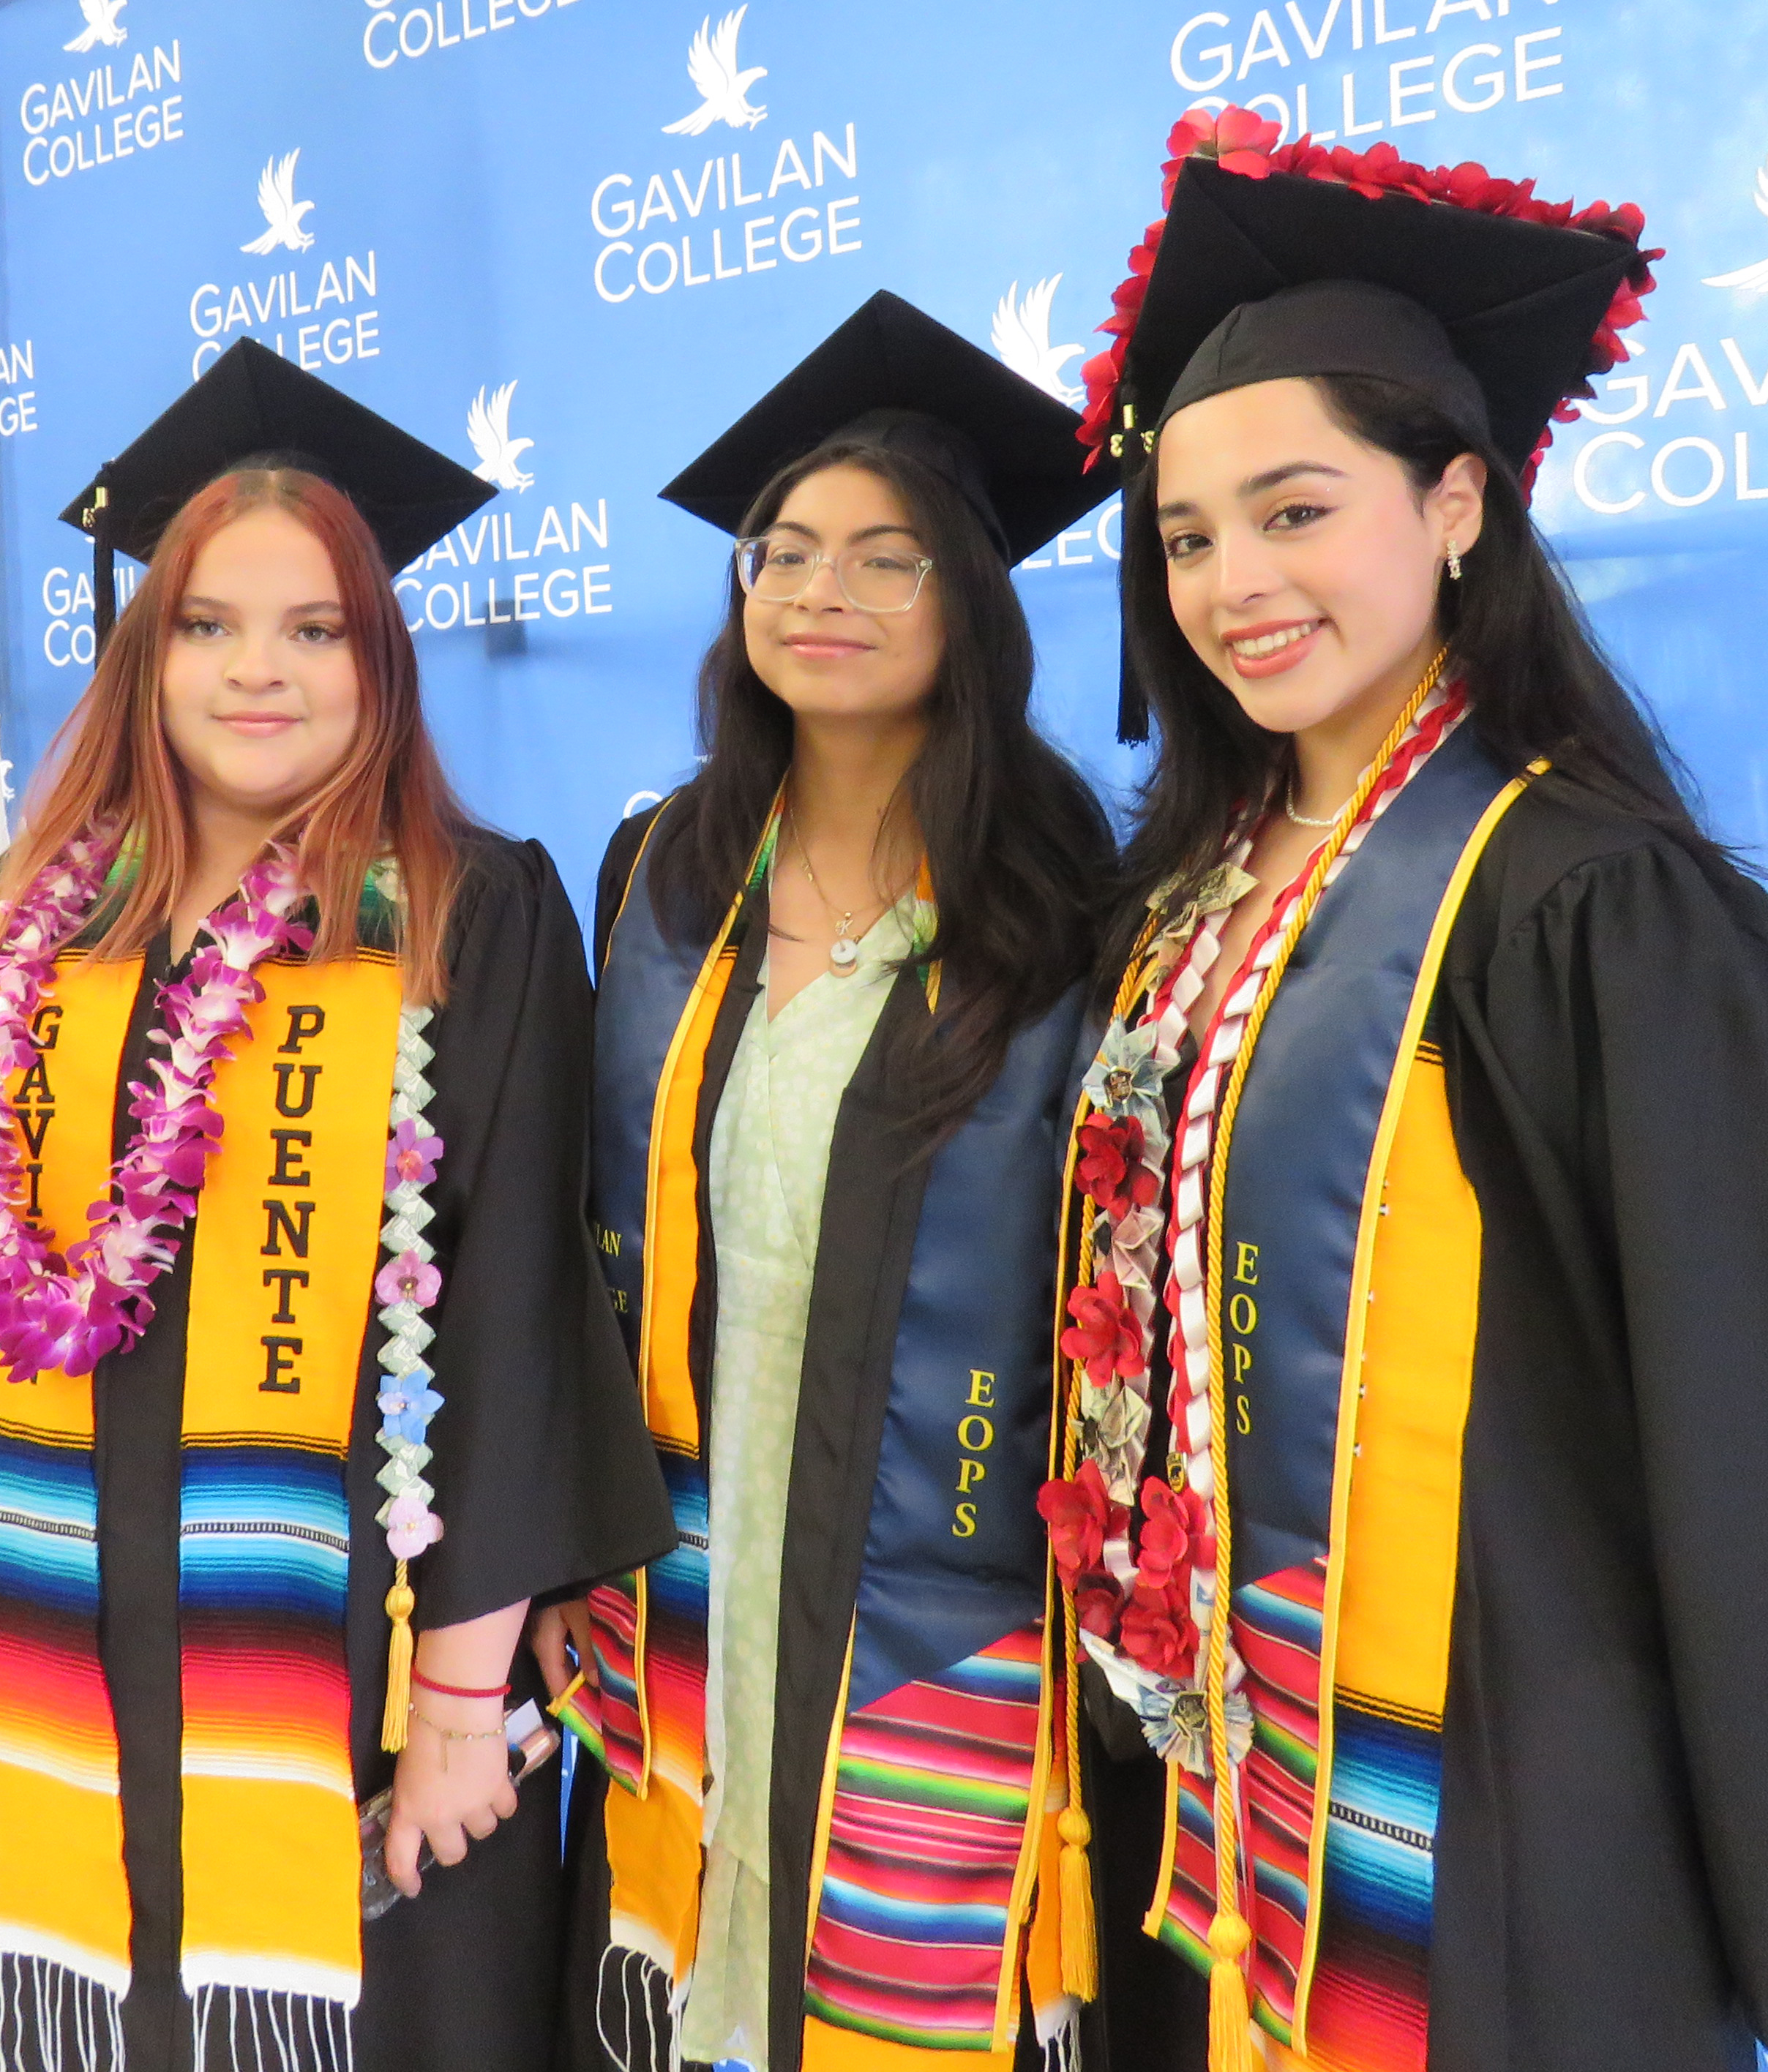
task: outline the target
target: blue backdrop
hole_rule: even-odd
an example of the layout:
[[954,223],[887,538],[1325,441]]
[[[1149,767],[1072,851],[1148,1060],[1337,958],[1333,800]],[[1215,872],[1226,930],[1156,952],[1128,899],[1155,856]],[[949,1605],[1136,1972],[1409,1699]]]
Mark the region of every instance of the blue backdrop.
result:
[[[691,767],[691,682],[722,597],[723,538],[655,499],[656,488],[853,308],[881,285],[1071,388],[1132,244],[1157,206],[1161,147],[1171,121],[1200,98],[1248,100],[1289,127],[1536,179],[1545,196],[1638,201],[1667,257],[1638,355],[1555,446],[1536,506],[1610,644],[1657,708],[1733,840],[1768,840],[1761,657],[1768,648],[1768,602],[1753,576],[1768,521],[1768,10],[1674,0],[1131,0],[1109,11],[1058,0],[853,9],[630,0],[0,0],[0,586],[5,680],[0,748],[27,772],[84,683],[93,645],[83,544],[55,512],[220,350],[249,334],[302,363],[501,483],[496,502],[400,580],[440,737],[463,791],[500,825],[545,839],[581,899],[615,819]],[[1133,783],[1138,755],[1113,745],[1115,507],[1023,568],[1048,722],[1104,784]]]

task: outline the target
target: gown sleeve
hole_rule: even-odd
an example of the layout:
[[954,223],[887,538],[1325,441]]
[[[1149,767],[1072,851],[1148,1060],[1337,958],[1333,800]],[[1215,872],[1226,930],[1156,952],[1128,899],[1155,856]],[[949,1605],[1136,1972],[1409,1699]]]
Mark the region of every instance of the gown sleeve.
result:
[[430,1034],[437,1054],[427,1075],[436,1091],[427,1114],[446,1146],[430,1197],[439,1212],[429,1232],[445,1277],[430,1359],[445,1404],[432,1425],[432,1480],[445,1535],[414,1568],[420,1626],[450,1624],[643,1564],[674,1544],[671,1515],[623,1342],[590,1249],[586,1212],[592,1003],[579,925],[550,858],[540,844],[475,841],[453,931],[450,994]]
[[1604,1531],[1643,1532],[1692,1815],[1721,1938],[1758,2034],[1768,2026],[1768,1630],[1761,1609],[1768,1600],[1768,897],[1726,866],[1635,824],[1623,844],[1569,870],[1498,931],[1478,999],[1463,1014],[1553,1250],[1593,1406],[1587,1444],[1599,1445],[1600,1396],[1630,1404],[1634,1456],[1589,1507],[1585,1547],[1601,1560]]

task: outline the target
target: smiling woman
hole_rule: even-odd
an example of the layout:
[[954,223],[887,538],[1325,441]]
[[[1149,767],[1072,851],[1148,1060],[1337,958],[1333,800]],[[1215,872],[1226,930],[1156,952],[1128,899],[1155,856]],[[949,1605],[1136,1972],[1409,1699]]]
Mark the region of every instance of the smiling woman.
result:
[[578,1671],[553,1657],[569,1717],[606,1768],[605,1803],[582,1799],[584,1875],[574,1936],[571,2062],[643,2072],[734,2059],[761,2072],[960,2062],[990,2072],[1069,2064],[1092,1943],[1085,1911],[1058,1905],[1058,1857],[1084,1898],[1083,1828],[1056,1825],[1071,1776],[1052,1794],[1059,1737],[1035,1490],[1048,1468],[1056,1115],[1078,1032],[1110,841],[1091,793],[1029,722],[1032,648],[1008,570],[1112,487],[1083,477],[1074,413],[894,296],[865,305],[664,492],[736,536],[725,621],[700,680],[705,765],[693,782],[615,835],[598,890],[594,1216],[681,1532],[678,1552],[561,1616],[578,1642]]
[[[557,1791],[549,1773],[516,1798],[504,1704],[541,1693],[517,1645],[531,1597],[582,1585],[669,1543],[668,1513],[582,1226],[590,998],[576,919],[543,851],[478,829],[451,795],[423,720],[415,656],[389,584],[382,539],[407,547],[483,500],[471,476],[290,368],[241,406],[224,362],[113,465],[114,520],[151,564],[37,782],[0,884],[0,1352],[13,1382],[0,1408],[0,2062],[25,2072],[242,2072],[245,2070],[518,2072],[545,2056],[557,1971],[529,1918],[557,1904]],[[364,1925],[364,1836],[384,1825],[385,1874],[413,1905]],[[321,467],[377,454],[381,538]],[[245,448],[215,481],[179,477],[232,440]]]
[[1085,1660],[1107,1908],[1104,2007],[1114,2070],[1462,2072],[1499,2063],[1563,2072],[1748,2072],[1768,2021],[1768,1811],[1754,1782],[1768,1653],[1734,1609],[1768,1590],[1768,1301],[1758,1262],[1768,1241],[1768,899],[1701,832],[1649,724],[1592,643],[1528,518],[1526,490],[1552,417],[1617,356],[1649,278],[1638,211],[1552,206],[1470,164],[1432,174],[1396,157],[1290,146],[1244,111],[1192,112],[1172,135],[1167,211],[1118,296],[1117,343],[1092,364],[1088,432],[1142,463],[1125,500],[1126,643],[1160,736],[1102,984],[1112,1016],[1075,1111],[1059,1322],[1079,1458],[1043,1498]]

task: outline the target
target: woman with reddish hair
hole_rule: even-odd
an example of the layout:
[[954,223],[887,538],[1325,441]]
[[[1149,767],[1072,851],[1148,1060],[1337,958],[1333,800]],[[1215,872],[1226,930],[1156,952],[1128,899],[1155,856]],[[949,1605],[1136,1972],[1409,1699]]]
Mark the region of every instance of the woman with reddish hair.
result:
[[[559,1800],[552,1770],[516,1794],[506,1715],[544,1692],[516,1651],[530,1602],[667,1548],[669,1515],[583,1223],[590,1000],[576,919],[545,851],[479,828],[451,793],[421,716],[416,658],[386,572],[483,498],[483,485],[292,369],[229,356],[110,470],[103,523],[152,565],[36,781],[0,884],[0,2064],[36,2068],[517,2072],[542,2062],[552,2031]],[[276,453],[192,486],[171,467],[245,380],[255,442],[317,447],[353,494]]]

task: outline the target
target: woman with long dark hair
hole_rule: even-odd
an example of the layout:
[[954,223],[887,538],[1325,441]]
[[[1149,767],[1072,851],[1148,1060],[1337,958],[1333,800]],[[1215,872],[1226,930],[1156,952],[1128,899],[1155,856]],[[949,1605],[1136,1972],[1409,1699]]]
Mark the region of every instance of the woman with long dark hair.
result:
[[1768,1806],[1756,1781],[1768,1651],[1737,1611],[1768,1586],[1768,1307],[1767,901],[1697,827],[1656,734],[1593,644],[1530,524],[1525,498],[1552,416],[1617,358],[1651,278],[1637,211],[1552,208],[1486,174],[1276,143],[1273,125],[1196,111],[1174,131],[1166,216],[1119,298],[1118,344],[1092,367],[1089,435],[1129,454],[1123,569],[1131,731],[1145,698],[1159,734],[1104,983],[1110,1015],[1074,1124],[1061,1322],[1071,1379],[1066,1470],[1044,1493],[1093,1722],[1106,2016],[1113,2066],[1323,2066],[1341,2072],[1745,2072],[1768,2009]]
[[1083,480],[1075,415],[893,296],[878,295],[664,493],[738,534],[726,616],[701,680],[705,767],[691,783],[615,837],[598,902],[597,1233],[676,1508],[681,1551],[624,1585],[592,1593],[565,1711],[606,1762],[605,1834],[591,1838],[578,1957],[578,2062],[647,2068],[735,2060],[760,2069],[1061,2059],[1071,2021],[1051,1877],[1063,1790],[1051,1704],[1046,1562],[1034,1505],[1050,1449],[1049,1312],[1060,1118],[1112,846],[1092,793],[1029,721],[1033,651],[1008,570],[1108,487]]
[[388,575],[484,498],[467,471],[255,345],[226,355],[117,462],[85,505],[150,567],[35,781],[0,885],[0,1015],[7,1082],[0,1153],[0,2062],[20,2072],[526,2072],[549,2049],[559,1978],[557,1766],[514,1789],[511,1743],[538,1748],[540,1680],[517,1648],[531,1597],[584,1584],[670,1544],[668,1515],[583,1220],[590,998],[576,919],[544,850],[479,828],[453,796],[422,717],[416,657]]

